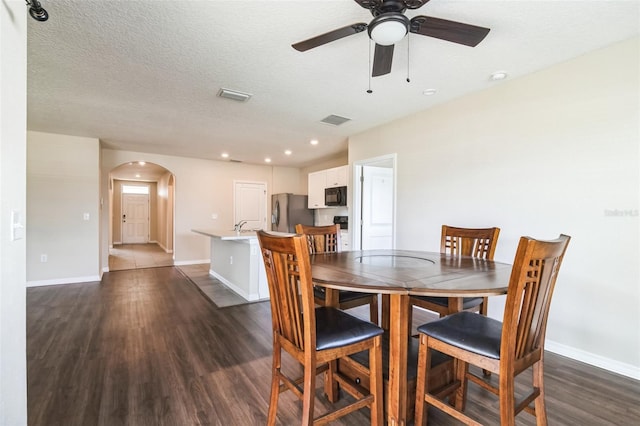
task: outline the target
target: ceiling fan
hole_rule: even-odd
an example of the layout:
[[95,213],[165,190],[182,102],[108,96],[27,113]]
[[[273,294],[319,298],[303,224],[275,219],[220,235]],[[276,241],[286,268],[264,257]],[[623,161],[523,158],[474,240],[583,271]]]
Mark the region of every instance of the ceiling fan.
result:
[[473,47],[480,43],[489,34],[490,29],[463,23],[438,18],[419,15],[410,19],[403,14],[408,9],[418,9],[430,0],[353,0],[362,7],[369,10],[374,18],[369,24],[363,23],[357,23],[337,29],[303,41],[293,44],[293,48],[302,52],[363,31],[367,28],[370,39],[376,43],[372,71],[372,77],[384,75],[390,73],[392,64],[394,45],[405,37],[408,32],[444,40]]

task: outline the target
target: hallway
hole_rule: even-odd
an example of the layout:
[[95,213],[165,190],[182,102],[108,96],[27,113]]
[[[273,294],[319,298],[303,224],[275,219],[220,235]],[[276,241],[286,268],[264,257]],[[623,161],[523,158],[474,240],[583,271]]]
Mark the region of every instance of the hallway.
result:
[[146,244],[129,244],[117,245],[109,250],[109,271],[113,271],[135,269],[168,266],[173,266],[173,253],[167,253],[155,243],[150,243]]

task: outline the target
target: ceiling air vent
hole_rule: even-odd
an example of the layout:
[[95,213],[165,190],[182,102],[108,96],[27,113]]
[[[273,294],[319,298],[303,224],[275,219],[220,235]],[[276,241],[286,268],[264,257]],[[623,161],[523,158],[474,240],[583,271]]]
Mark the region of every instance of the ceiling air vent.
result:
[[343,117],[336,115],[329,115],[320,121],[326,124],[330,124],[336,126],[338,126],[346,122],[351,120],[351,119],[344,117]]
[[245,102],[249,100],[252,95],[250,94],[237,91],[223,88],[221,88],[217,95],[220,97],[237,101],[241,102]]

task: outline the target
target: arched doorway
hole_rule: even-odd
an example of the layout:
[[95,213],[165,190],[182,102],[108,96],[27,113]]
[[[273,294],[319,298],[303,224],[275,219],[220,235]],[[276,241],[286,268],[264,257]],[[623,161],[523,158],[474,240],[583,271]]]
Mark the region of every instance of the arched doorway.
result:
[[160,165],[143,161],[123,163],[111,170],[109,176],[109,271],[174,265],[174,217],[175,175]]

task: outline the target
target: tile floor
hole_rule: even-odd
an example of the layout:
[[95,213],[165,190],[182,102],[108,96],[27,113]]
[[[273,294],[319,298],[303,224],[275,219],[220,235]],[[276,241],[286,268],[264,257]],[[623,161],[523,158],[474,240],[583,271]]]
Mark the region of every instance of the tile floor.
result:
[[168,266],[173,266],[173,253],[167,253],[155,243],[149,244],[126,244],[114,246],[109,252],[109,271]]
[[[166,252],[156,244],[131,244],[117,245],[110,249],[109,260],[109,270],[114,271],[169,266],[174,266],[173,255]],[[178,269],[186,276],[218,307],[235,306],[249,302],[231,290],[214,277],[209,274],[209,264],[182,265]]]
[[227,287],[216,278],[209,274],[209,263],[205,264],[181,265],[178,269],[184,273],[200,290],[206,296],[218,307],[225,307],[248,303],[253,303],[248,301]]

